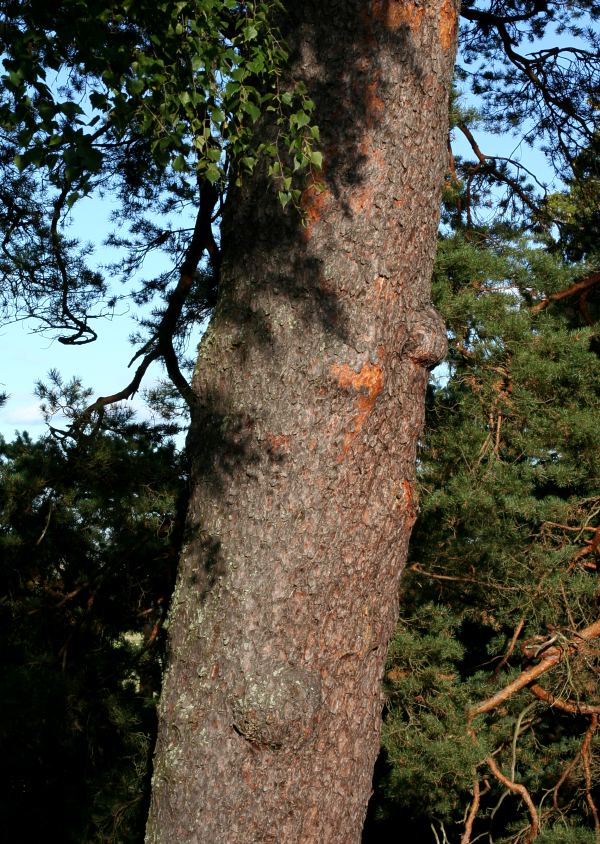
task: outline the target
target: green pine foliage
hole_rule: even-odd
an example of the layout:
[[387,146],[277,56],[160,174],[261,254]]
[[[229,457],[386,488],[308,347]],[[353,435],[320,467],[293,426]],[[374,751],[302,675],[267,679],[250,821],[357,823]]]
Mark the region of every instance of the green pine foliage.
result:
[[112,415],[95,437],[75,443],[46,436],[34,442],[24,433],[10,443],[0,441],[0,652],[1,746],[6,765],[0,800],[3,834],[9,841],[43,841],[51,837],[64,842],[136,842],[142,840],[149,786],[148,778],[155,731],[155,707],[164,655],[163,623],[174,576],[181,533],[181,510],[186,490],[185,466],[164,431]]
[[[578,633],[598,619],[598,577],[600,525],[600,375],[597,350],[598,325],[585,321],[599,300],[593,289],[581,311],[574,296],[535,307],[594,268],[566,263],[541,243],[502,229],[454,232],[440,241],[434,280],[434,300],[447,321],[450,341],[449,359],[431,385],[419,468],[420,510],[402,590],[402,617],[389,657],[383,755],[370,841],[395,841],[399,822],[411,825],[416,840],[461,842],[476,780],[482,799],[469,841],[523,842],[533,833],[525,804],[493,775],[485,760],[490,754],[505,777],[526,787],[536,808],[541,828],[537,840],[549,843],[597,841],[592,805],[599,806],[600,742],[587,707],[600,707],[600,651],[593,641],[572,647]],[[466,714],[544,658],[552,647],[564,649],[565,657],[537,683],[574,710],[568,713],[536,697],[525,687],[474,718]],[[594,732],[587,750],[583,742],[587,731]]]

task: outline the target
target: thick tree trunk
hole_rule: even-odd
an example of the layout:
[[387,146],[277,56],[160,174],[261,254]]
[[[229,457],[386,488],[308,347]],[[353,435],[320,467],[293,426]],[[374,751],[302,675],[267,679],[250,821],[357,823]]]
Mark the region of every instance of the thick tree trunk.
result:
[[230,844],[359,841],[378,747],[382,700],[380,686],[387,645],[396,620],[398,582],[416,509],[413,482],[428,368],[442,356],[446,344],[443,326],[428,301],[444,166],[448,91],[452,72],[457,14],[457,0],[307,0],[290,7],[289,23],[295,75],[304,78],[317,107],[325,155],[322,183],[305,191],[306,228],[280,209],[259,177],[230,200],[223,236],[222,287],[215,317],[204,339],[193,385],[200,403],[189,438],[194,468],[189,530],[171,616],[171,659],[162,699],[147,842]]

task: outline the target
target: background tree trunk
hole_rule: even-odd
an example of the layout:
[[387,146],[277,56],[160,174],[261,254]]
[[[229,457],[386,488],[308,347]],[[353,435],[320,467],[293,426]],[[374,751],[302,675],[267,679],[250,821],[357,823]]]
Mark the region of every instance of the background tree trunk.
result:
[[453,0],[348,0],[291,3],[286,25],[294,77],[304,79],[316,104],[325,157],[323,175],[302,195],[309,225],[282,211],[260,175],[231,195],[223,231],[222,283],[217,311],[202,344],[194,385],[199,404],[189,437],[194,477],[187,538],[171,614],[171,659],[161,703],[148,842],[247,844],[254,842],[353,842],[359,840],[378,748],[382,700],[380,686],[387,645],[396,620],[398,581],[417,507],[413,491],[416,447],[422,424],[427,371],[445,352],[444,327],[428,301],[445,159],[448,93],[453,65],[458,4]]

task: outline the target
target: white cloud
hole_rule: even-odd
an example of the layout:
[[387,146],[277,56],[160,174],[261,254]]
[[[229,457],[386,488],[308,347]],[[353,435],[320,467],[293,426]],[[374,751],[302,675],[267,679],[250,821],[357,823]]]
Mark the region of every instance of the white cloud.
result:
[[14,407],[10,407],[10,401],[3,411],[0,412],[0,420],[3,425],[38,425],[45,424],[38,403],[31,403]]

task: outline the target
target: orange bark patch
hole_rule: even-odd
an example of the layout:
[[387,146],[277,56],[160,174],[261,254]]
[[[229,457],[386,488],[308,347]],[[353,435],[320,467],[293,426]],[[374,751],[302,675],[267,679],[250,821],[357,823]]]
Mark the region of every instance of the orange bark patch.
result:
[[404,479],[401,483],[400,488],[396,495],[396,506],[402,513],[412,528],[418,513],[418,496],[413,485],[408,479]]
[[267,447],[270,454],[277,455],[289,452],[289,444],[290,440],[289,436],[283,434],[279,435],[270,434],[266,436],[267,443]]
[[421,25],[424,13],[424,7],[417,7],[414,3],[406,2],[403,0],[373,0],[372,5],[373,16],[384,23],[388,29],[394,30],[405,24],[412,32],[419,31]]
[[455,5],[452,0],[445,0],[440,12],[439,27],[440,42],[444,50],[448,50],[453,46],[457,29],[457,15]]
[[395,283],[392,279],[379,275],[374,280],[371,296],[378,300],[383,300],[383,303],[390,304],[397,300],[399,294]]
[[332,194],[327,190],[323,181],[313,177],[312,181],[302,193],[300,205],[305,214],[306,223],[303,234],[304,240],[309,241],[312,235],[312,230],[316,224],[321,218]]
[[404,502],[404,504],[408,510],[416,510],[417,506],[415,493],[412,485],[410,481],[405,478],[401,483],[401,492]]
[[370,364],[366,363],[358,373],[346,364],[332,366],[331,371],[341,388],[356,392],[355,403],[357,411],[352,420],[350,431],[345,435],[342,452],[337,461],[343,460],[355,437],[359,433],[372,410],[379,395],[383,389],[384,379],[382,366],[378,364]]
[[365,88],[364,96],[366,123],[369,128],[371,128],[379,123],[385,111],[385,103],[378,93],[379,87],[379,83],[378,79],[374,79],[367,84]]

